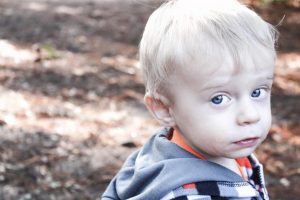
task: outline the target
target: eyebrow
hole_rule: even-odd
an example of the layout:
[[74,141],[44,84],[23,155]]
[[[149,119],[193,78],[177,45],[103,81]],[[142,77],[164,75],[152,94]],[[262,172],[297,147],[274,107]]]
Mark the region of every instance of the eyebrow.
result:
[[257,78],[257,80],[273,80],[274,78],[274,76],[272,75],[268,76],[262,76]]
[[204,88],[204,90],[208,90],[218,88],[224,87],[222,86],[226,85],[226,83],[223,83],[221,84],[209,86]]
[[[220,83],[217,85],[209,86],[205,88],[204,89],[204,90],[208,90],[212,89],[219,88],[223,87],[226,83],[225,81],[224,83]],[[260,80],[264,80],[273,81],[274,77],[275,76],[269,76],[267,77],[261,77]]]

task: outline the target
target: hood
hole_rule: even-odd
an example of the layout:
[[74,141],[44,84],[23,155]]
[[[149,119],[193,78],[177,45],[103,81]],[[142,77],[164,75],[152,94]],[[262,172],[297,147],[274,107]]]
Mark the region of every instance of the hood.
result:
[[167,139],[169,133],[171,129],[169,128],[165,128],[158,133],[151,137],[149,141],[142,147],[142,149],[132,154],[126,161],[121,169],[108,186],[102,197],[103,200],[114,199],[125,199],[138,200],[142,199],[153,200],[161,199],[165,195],[171,191],[185,184],[196,182],[218,181],[225,182],[241,183],[246,186],[253,188],[248,182],[244,181],[241,177],[230,170],[220,165],[205,160],[201,160],[178,146]]

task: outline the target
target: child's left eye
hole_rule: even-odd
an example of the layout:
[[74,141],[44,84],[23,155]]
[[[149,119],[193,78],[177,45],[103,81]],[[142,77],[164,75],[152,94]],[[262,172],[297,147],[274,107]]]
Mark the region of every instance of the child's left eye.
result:
[[263,98],[266,94],[266,89],[261,88],[257,88],[259,89],[256,89],[252,92],[251,97],[256,98],[260,98],[258,97]]

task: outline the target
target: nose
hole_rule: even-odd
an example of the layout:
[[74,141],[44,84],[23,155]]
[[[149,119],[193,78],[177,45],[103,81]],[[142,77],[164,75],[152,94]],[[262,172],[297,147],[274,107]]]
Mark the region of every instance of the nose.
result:
[[260,122],[260,116],[257,105],[256,107],[255,104],[255,102],[252,102],[251,99],[247,99],[249,100],[243,100],[239,106],[239,107],[237,115],[237,123],[241,126],[243,126],[253,124],[258,122],[259,120]]

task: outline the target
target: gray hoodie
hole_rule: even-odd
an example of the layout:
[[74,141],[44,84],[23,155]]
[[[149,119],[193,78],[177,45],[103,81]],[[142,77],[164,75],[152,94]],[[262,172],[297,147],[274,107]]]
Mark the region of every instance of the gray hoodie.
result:
[[[138,151],[130,155],[119,172],[112,180],[105,191],[102,196],[102,200],[123,200],[127,199],[134,200],[157,200],[162,198],[171,191],[185,184],[198,182],[202,187],[206,183],[216,183],[217,191],[213,189],[208,189],[204,191],[205,195],[225,197],[232,199],[238,199],[242,190],[250,191],[248,198],[241,198],[244,199],[251,199],[251,197],[257,197],[253,199],[268,199],[267,194],[260,194],[250,182],[244,181],[241,177],[230,170],[220,165],[204,160],[199,159],[190,153],[184,150],[172,142],[168,140],[168,135],[172,129],[165,128],[150,138],[150,140]],[[264,184],[262,172],[256,176],[260,185]]]

